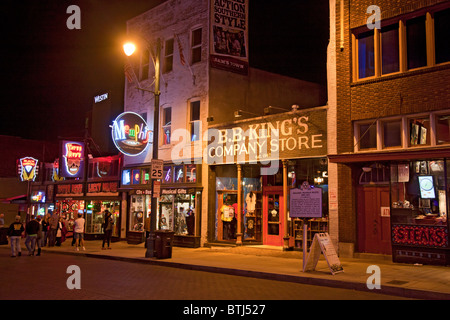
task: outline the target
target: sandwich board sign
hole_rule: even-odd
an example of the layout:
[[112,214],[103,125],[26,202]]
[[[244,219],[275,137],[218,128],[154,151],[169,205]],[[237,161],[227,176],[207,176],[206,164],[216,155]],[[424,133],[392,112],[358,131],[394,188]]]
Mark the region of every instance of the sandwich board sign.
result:
[[[320,257],[321,252],[323,253],[331,272],[333,275],[340,272],[344,271],[336,252],[328,233],[315,233],[314,237],[311,245],[309,255],[304,249],[304,255],[303,272],[311,271],[315,270],[317,264]],[[304,260],[306,255],[306,261]]]

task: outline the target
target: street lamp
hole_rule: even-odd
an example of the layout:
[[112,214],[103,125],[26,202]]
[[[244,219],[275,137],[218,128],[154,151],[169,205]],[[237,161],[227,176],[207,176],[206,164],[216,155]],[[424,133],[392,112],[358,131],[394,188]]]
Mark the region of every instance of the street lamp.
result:
[[[153,94],[154,94],[154,108],[153,131],[153,136],[152,159],[158,159],[158,151],[159,129],[159,119],[160,89],[160,66],[161,44],[159,37],[156,41],[156,50],[154,59],[155,75],[155,80],[154,82],[155,86]],[[157,202],[154,191],[155,191],[154,185],[156,179],[152,179],[151,192],[151,198],[150,228],[149,241],[147,239],[147,249],[145,257],[154,257],[154,244],[156,226],[157,206]],[[126,55],[130,56],[136,51],[136,45],[130,42],[124,44],[123,48]]]

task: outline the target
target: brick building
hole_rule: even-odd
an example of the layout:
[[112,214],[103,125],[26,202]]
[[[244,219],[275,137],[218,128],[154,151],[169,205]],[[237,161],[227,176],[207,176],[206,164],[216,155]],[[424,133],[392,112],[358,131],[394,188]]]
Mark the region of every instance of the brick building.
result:
[[341,255],[353,255],[357,253],[374,253],[392,255],[394,261],[420,263],[449,264],[448,217],[450,137],[450,71],[449,28],[450,2],[435,0],[401,1],[331,0],[330,5],[330,17],[331,39],[328,51],[329,121],[329,141],[335,139],[336,144],[329,143],[329,177],[330,203],[330,217],[335,217],[336,224],[331,225],[330,230],[338,244]]

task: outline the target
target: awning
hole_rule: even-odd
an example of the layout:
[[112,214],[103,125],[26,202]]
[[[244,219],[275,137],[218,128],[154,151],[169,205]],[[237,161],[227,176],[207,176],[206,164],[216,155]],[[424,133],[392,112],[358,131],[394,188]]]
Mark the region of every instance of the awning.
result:
[[431,148],[426,149],[420,148],[422,149],[414,149],[391,151],[372,152],[350,153],[345,153],[332,155],[328,155],[329,163],[351,163],[364,162],[387,161],[393,161],[410,160],[421,159],[419,160],[442,158],[450,158],[450,148],[429,149]]
[[27,201],[27,195],[17,195],[12,197],[1,199],[0,200],[1,203],[10,204],[19,203],[23,203]]

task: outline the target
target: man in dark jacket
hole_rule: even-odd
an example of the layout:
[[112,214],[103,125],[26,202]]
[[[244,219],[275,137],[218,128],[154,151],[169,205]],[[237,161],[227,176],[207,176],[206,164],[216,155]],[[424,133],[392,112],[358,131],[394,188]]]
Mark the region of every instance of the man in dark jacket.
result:
[[17,253],[20,257],[21,253],[20,242],[21,236],[24,230],[23,224],[20,222],[21,218],[18,214],[15,218],[15,222],[11,224],[8,230],[8,236],[10,237],[11,249],[11,255],[12,257],[16,257]]
[[31,220],[26,224],[26,228],[25,229],[27,235],[25,243],[29,253],[29,256],[33,256],[36,244],[38,232],[39,232],[40,225],[38,221],[37,222],[36,217],[33,216]]

